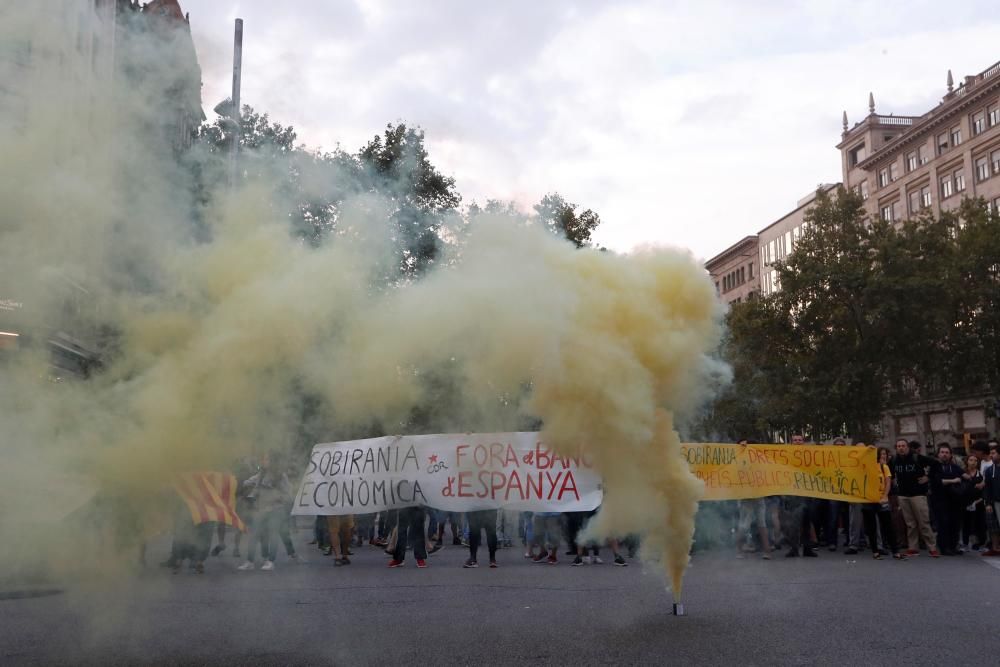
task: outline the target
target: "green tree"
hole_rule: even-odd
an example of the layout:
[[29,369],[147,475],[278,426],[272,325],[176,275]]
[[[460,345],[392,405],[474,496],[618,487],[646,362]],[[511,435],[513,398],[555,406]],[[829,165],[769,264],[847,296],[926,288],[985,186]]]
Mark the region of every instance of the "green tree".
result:
[[579,248],[590,245],[592,233],[600,224],[600,216],[589,208],[577,214],[578,205],[566,201],[559,193],[549,193],[544,196],[539,203],[534,206],[537,221],[552,232],[571,241]]
[[948,374],[952,386],[967,391],[981,387],[996,399],[1000,394],[1000,212],[990,209],[983,199],[966,199],[956,213],[947,214],[953,221],[952,227],[955,237],[955,279],[952,285],[954,300],[954,321],[950,330],[947,348],[950,355]]
[[[243,105],[240,119],[241,129],[238,162],[238,179],[258,179],[273,184],[276,196],[276,206],[287,215],[292,234],[315,246],[335,229],[341,204],[348,196],[361,190],[360,165],[357,158],[339,149],[329,153],[314,152],[297,143],[297,134],[293,127],[273,121],[268,114],[258,112],[249,105]],[[215,121],[202,126],[198,136],[194,160],[204,202],[214,188],[221,188],[228,180],[228,155],[234,138],[231,103],[228,99],[218,104],[215,110],[221,114]]]
[[438,231],[446,215],[455,213],[462,199],[456,188],[454,178],[445,176],[432,164],[425,146],[423,131],[400,123],[395,125],[389,124],[382,135],[377,135],[359,151],[358,156],[366,189],[381,195],[391,204],[390,214],[395,228],[400,249],[400,268],[403,275],[412,277],[421,273],[433,263],[439,252]]
[[796,387],[797,368],[788,362],[788,352],[794,348],[792,330],[784,316],[778,310],[774,300],[755,299],[733,305],[725,317],[725,332],[718,355],[729,363],[732,371],[732,381],[723,388],[697,426],[700,439],[735,441],[744,438],[759,442],[768,442],[772,433],[793,430],[802,426],[797,423],[794,391],[776,391],[774,387]]
[[988,213],[982,201],[966,201],[958,211],[933,218],[929,212],[898,225],[866,217],[860,197],[842,190],[833,197],[819,192],[814,206],[805,214],[805,230],[788,260],[774,264],[780,289],[770,296],[734,307],[727,316],[728,334],[722,355],[733,366],[733,384],[716,401],[712,418],[717,430],[737,435],[803,430],[816,439],[846,432],[869,442],[877,433],[878,420],[887,407],[916,398],[938,397],[958,391],[988,387],[996,392],[997,345],[1000,320],[996,315],[1000,250],[997,217]]

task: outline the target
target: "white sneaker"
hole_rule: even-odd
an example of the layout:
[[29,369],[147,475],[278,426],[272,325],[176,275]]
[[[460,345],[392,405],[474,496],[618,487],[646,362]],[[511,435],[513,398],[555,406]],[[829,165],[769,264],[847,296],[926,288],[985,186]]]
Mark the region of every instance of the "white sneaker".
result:
[[265,561],[261,568],[262,571],[269,571],[274,570],[275,566],[273,561],[267,560],[269,561]]
[[582,559],[584,564],[591,564],[592,561],[590,556],[584,556]]
[[591,562],[594,564],[602,564],[605,562],[598,556],[593,556]]
[[255,566],[254,562],[248,560],[241,565],[237,567],[237,570],[244,571],[254,570]]

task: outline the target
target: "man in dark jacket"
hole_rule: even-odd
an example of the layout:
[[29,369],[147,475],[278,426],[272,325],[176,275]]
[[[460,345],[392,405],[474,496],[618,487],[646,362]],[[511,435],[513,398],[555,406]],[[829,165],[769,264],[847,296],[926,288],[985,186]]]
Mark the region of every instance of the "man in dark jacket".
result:
[[897,497],[906,525],[908,548],[907,555],[914,556],[919,555],[919,539],[922,537],[932,557],[939,557],[935,535],[931,527],[927,497],[928,478],[924,466],[936,464],[934,460],[910,450],[910,442],[900,437],[895,444],[896,454],[893,458],[890,466],[897,486]]
[[931,475],[932,486],[931,491],[931,507],[938,529],[938,541],[941,553],[948,556],[961,555],[958,549],[958,543],[961,521],[966,499],[963,490],[963,483],[969,476],[965,474],[962,468],[954,462],[950,445],[942,443],[937,446],[938,465],[932,468]]

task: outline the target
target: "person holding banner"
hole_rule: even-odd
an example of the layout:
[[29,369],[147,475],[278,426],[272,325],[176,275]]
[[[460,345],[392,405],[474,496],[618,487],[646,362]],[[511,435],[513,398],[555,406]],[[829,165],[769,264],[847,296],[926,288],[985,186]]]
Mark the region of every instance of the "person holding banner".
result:
[[[763,551],[762,558],[766,560],[771,560],[771,547],[768,535],[767,520],[767,504],[764,498],[739,500],[739,516],[736,540],[737,558],[742,559],[747,549],[747,537],[753,524],[755,523],[761,547]],[[748,440],[742,439],[737,443],[744,447],[750,444]]]
[[890,550],[894,559],[899,560],[907,559],[899,551],[899,547],[892,528],[892,519],[889,493],[892,486],[892,476],[888,465],[889,451],[883,448],[878,449],[878,462],[881,473],[881,482],[882,496],[878,503],[865,504],[862,508],[862,514],[865,530],[873,558],[879,560],[885,553],[878,548],[878,534],[876,526],[880,531],[883,547]]
[[[799,557],[801,548],[801,555],[805,557],[817,557],[817,553],[810,545],[810,534],[812,527],[812,517],[813,499],[794,496],[785,496],[784,501],[786,516],[782,522],[786,529],[785,539],[789,547],[786,557]],[[801,434],[794,434],[791,438],[791,445],[804,445],[804,439]]]
[[478,511],[471,511],[466,514],[469,525],[469,542],[470,558],[463,564],[463,568],[478,568],[477,557],[482,531],[486,532],[487,543],[489,554],[489,567],[495,570],[498,566],[496,556],[498,542],[496,528],[498,516],[498,510],[482,510]]
[[557,555],[560,542],[561,525],[560,524],[560,512],[534,512],[533,517],[533,524],[532,528],[533,536],[532,549],[539,546],[539,552],[531,558],[534,563],[546,562],[555,565],[558,561]]
[[427,568],[427,541],[424,526],[426,513],[424,506],[417,506],[400,509],[398,513],[399,519],[396,542],[393,557],[387,567],[392,568],[400,567],[404,564],[407,547],[411,542],[417,568]]
[[329,539],[327,555],[332,554],[334,558],[334,566],[341,566],[348,565],[351,563],[348,557],[349,547],[354,527],[354,515],[345,515],[337,516],[331,515],[326,517],[328,539]]

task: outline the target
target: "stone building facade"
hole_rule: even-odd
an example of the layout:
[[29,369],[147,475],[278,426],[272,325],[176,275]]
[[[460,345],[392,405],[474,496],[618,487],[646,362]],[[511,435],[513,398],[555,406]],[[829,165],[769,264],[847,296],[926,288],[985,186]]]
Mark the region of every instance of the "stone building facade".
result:
[[758,269],[756,260],[758,244],[757,235],[747,236],[706,262],[705,267],[709,273],[720,299],[729,304],[742,302],[753,298],[759,291]]
[[[51,136],[51,141],[32,143],[32,152],[40,159],[55,165],[73,164],[85,181],[100,165],[94,146],[109,151],[120,135],[120,122],[141,122],[143,131],[178,153],[189,147],[204,116],[201,104],[201,75],[187,17],[176,0],[155,0],[142,4],[133,0],[53,0],[44,2],[0,3],[0,140],[39,135]],[[0,358],[35,345],[49,350],[52,378],[84,376],[100,364],[97,301],[88,286],[88,278],[63,268],[32,277],[30,284],[21,284],[0,267]],[[140,109],[135,109],[135,95],[127,94],[139,85],[151,94]]]
[[[868,215],[899,223],[928,210],[935,215],[957,208],[964,197],[981,197],[995,210],[1000,210],[1000,62],[956,84],[950,71],[947,76],[945,93],[940,103],[919,117],[876,112],[874,95],[869,95],[867,117],[849,128],[847,112],[843,116],[841,140],[837,146],[842,158],[842,184],[862,196]],[[925,442],[930,450],[943,441],[962,449],[970,442],[1000,433],[1000,398],[972,388],[962,394],[915,396],[885,412],[881,420],[881,444],[891,444],[898,436]],[[804,216],[816,193],[799,200],[797,208],[757,233],[741,240],[704,264],[724,301],[732,304],[755,294],[769,295],[780,288],[771,264],[787,257],[794,249],[804,225]],[[749,282],[721,283],[721,279],[746,264],[746,254],[755,240],[758,270],[746,273]],[[819,186],[832,193],[840,184]]]
[[869,95],[869,115],[849,129],[845,111],[842,138],[837,147],[841,152],[844,184],[861,195],[870,214],[886,220],[901,221],[918,215],[927,208],[935,214],[956,208],[963,197],[982,197],[993,206],[1000,205],[1000,62],[974,76],[968,76],[958,87],[954,86],[952,75],[948,73],[946,94],[937,106],[921,116],[900,116],[876,113],[874,96]]

